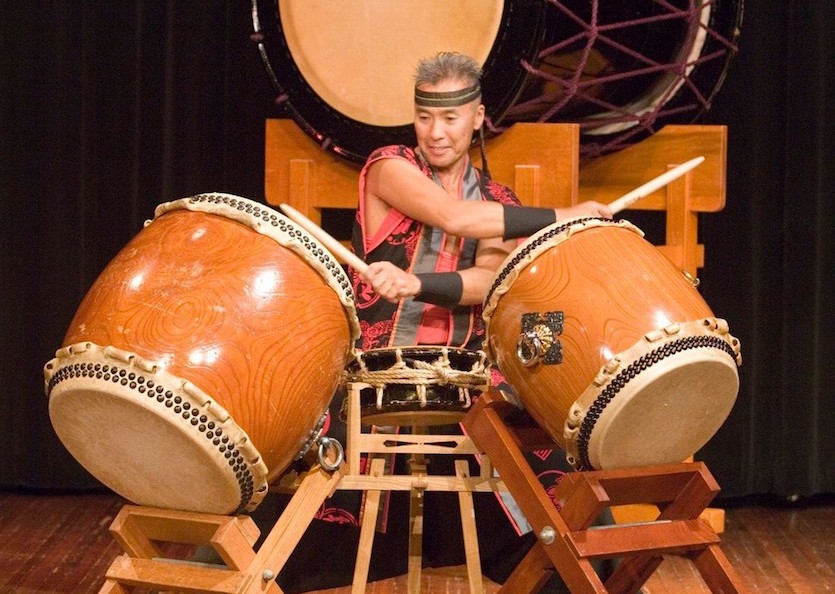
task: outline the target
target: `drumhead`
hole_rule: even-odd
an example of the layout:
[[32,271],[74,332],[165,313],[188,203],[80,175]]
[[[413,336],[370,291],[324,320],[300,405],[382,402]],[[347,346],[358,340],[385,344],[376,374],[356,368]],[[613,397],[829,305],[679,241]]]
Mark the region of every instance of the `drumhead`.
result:
[[[420,59],[437,52],[438,40],[453,41],[457,49],[484,64],[491,48],[489,41],[496,38],[502,13],[502,2],[498,0],[460,0],[453,4],[445,0],[427,0],[409,3],[383,2],[371,7],[368,2],[334,2],[327,0],[306,0],[302,2],[279,2],[279,16],[288,50],[301,75],[315,93],[336,110],[361,123],[383,127],[403,125],[413,120],[413,75],[404,63],[416,64]],[[368,31],[368,16],[373,9],[375,20],[390,26]],[[411,28],[410,35],[401,34]]]
[[673,342],[623,367],[622,377],[615,379],[603,389],[596,389],[597,395],[583,415],[583,421],[574,435],[566,434],[571,461],[581,469],[609,469],[681,462],[701,449],[724,423],[736,400],[739,384],[737,365],[732,347],[720,337],[687,337]]
[[268,491],[267,468],[254,445],[225,409],[188,382],[134,356],[112,356],[119,351],[87,343],[61,349],[45,368],[46,392],[49,398],[49,415],[56,433],[69,452],[80,464],[105,485],[129,501],[141,505],[207,513],[234,514],[254,510]]
[[452,3],[445,0],[425,0],[418,3],[352,2],[252,0],[254,38],[279,102],[306,133],[326,149],[361,164],[374,149],[389,144],[414,145],[413,76],[417,60],[442,51],[460,51],[477,59],[484,69],[483,96],[488,116],[497,117],[514,101],[527,74],[518,65],[535,54],[539,42],[545,4],[537,0],[464,0]]

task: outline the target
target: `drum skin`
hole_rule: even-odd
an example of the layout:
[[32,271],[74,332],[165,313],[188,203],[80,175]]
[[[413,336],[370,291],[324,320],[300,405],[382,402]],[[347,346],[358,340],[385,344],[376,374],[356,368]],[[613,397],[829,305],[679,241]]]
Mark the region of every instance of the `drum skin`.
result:
[[[241,440],[254,446],[267,470],[267,481],[276,478],[294,459],[320,424],[353,348],[352,318],[332,286],[301,256],[271,238],[227,216],[176,207],[156,217],[121,250],[99,276],[80,305],[64,339],[64,346],[82,344],[102,345],[111,351],[131,353],[189,384],[225,410],[245,433]],[[110,446],[126,459],[101,461],[83,449],[87,421],[73,418],[74,398],[81,407],[109,397],[106,390],[67,389],[59,399],[51,394],[50,410],[56,431],[74,455],[95,474],[103,474],[113,490],[133,490],[132,485],[121,488],[120,468],[143,473],[152,485],[155,479],[170,490],[148,504],[229,513],[235,509],[210,509],[213,502],[185,503],[179,497],[179,477],[158,475],[154,458],[188,456],[187,451],[176,451],[188,437],[172,435],[169,451],[159,451],[160,443],[141,443],[147,412],[139,412],[134,426],[123,419],[113,421],[124,431],[135,430],[136,435],[108,436]],[[177,428],[154,428],[149,417],[148,433],[158,442]],[[130,492],[121,494],[138,503],[149,495]],[[124,407],[126,416],[135,405],[124,399],[111,407]],[[48,379],[62,363],[60,358],[48,363]],[[133,442],[146,451],[129,452],[121,443]],[[104,425],[99,429],[103,435],[115,429]]]
[[[723,329],[713,331],[713,314],[690,280],[630,224],[592,219],[558,225],[544,231],[510,255],[486,301],[487,336],[485,350],[516,391],[526,410],[569,454],[577,452],[576,436],[567,435],[566,417],[577,416],[576,425],[588,420],[589,403],[602,392],[616,364],[621,370],[655,348],[652,343],[682,340],[681,322],[696,328],[695,334],[717,334],[707,337],[708,348],[689,348],[641,370],[604,412],[605,404],[595,414],[601,416],[585,436],[594,451],[572,461],[576,466],[601,468],[682,461],[707,441],[726,417],[738,391],[736,340]],[[555,330],[562,361],[554,363],[537,362],[531,365],[517,351],[521,336],[521,319],[527,314],[543,315],[548,312],[562,313],[562,327]],[[556,242],[531,256],[533,246],[549,235],[558,237]],[[687,434],[686,426],[700,423],[705,425],[682,437],[663,433],[675,427]],[[710,403],[707,413],[699,412],[705,403]],[[684,338],[702,345],[704,339]],[[660,418],[668,424],[666,428],[658,424]],[[611,443],[616,434],[622,443]],[[609,443],[599,443],[608,434]]]

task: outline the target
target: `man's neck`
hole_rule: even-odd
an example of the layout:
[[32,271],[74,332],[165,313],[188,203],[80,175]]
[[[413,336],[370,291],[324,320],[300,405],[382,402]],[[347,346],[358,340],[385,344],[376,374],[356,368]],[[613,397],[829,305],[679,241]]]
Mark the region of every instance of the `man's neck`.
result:
[[444,189],[451,192],[460,190],[460,184],[469,161],[469,159],[465,158],[455,163],[449,167],[440,168],[436,167],[431,168],[441,183]]

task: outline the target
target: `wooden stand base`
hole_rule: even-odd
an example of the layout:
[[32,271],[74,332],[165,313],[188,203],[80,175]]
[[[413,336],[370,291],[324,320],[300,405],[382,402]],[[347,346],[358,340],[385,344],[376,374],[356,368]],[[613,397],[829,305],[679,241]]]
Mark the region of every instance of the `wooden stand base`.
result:
[[[364,431],[360,416],[360,391],[368,385],[358,382],[347,382],[347,470],[337,489],[361,490],[365,492],[365,505],[362,517],[359,547],[352,584],[352,594],[362,594],[366,587],[372,547],[382,494],[386,491],[410,491],[408,570],[408,594],[419,594],[421,584],[423,528],[423,504],[426,493],[432,491],[458,492],[459,503],[470,593],[477,594],[483,593],[483,581],[477,537],[473,497],[473,491],[507,492],[504,482],[493,476],[490,460],[476,447],[468,436],[431,434],[422,426],[412,425],[410,434],[370,433]],[[455,476],[428,475],[426,456],[431,454],[454,456]],[[385,474],[385,458],[395,454],[408,455],[410,470],[408,475]],[[471,478],[465,455],[481,455],[481,475]],[[360,457],[366,454],[370,460],[369,473],[360,472]],[[419,424],[423,413],[414,413],[413,421]]]
[[[496,391],[488,391],[481,396],[462,422],[476,445],[488,455],[540,539],[499,591],[513,594],[538,592],[553,572],[558,572],[573,594],[632,594],[638,591],[662,561],[664,553],[681,552],[689,557],[712,592],[729,594],[745,592],[719,545],[719,538],[710,525],[698,517],[720,489],[704,463],[688,463],[616,470],[571,473],[564,476],[556,489],[554,499],[549,498],[525,460],[522,452],[528,439],[541,443],[530,423],[518,428],[506,421],[518,411]],[[662,510],[654,522],[589,528],[605,506],[650,503]],[[591,559],[622,558],[622,562],[604,584],[591,566]]]
[[[114,560],[106,574],[106,581],[98,594],[126,594],[136,587],[155,591],[210,594],[254,594],[259,593],[282,594],[274,579],[284,566],[319,508],[341,479],[341,471],[330,473],[316,466],[302,478],[297,491],[257,552],[252,549],[260,533],[251,518],[245,516],[235,517],[125,505],[111,526],[111,532],[125,552]],[[158,543],[173,543],[211,546],[225,565],[212,565],[165,557]]]
[[[428,490],[458,491],[471,592],[483,592],[472,500],[472,491],[509,491],[539,538],[499,591],[508,594],[535,594],[556,570],[574,594],[636,594],[668,553],[682,553],[692,561],[712,593],[741,594],[745,591],[720,547],[718,534],[699,516],[720,490],[704,463],[686,463],[616,470],[569,473],[563,477],[550,498],[524,458],[523,451],[547,441],[544,432],[523,415],[526,422],[520,424],[518,410],[496,390],[483,393],[462,420],[467,432],[452,448],[455,453],[483,453],[488,471],[477,477],[468,477],[468,462],[456,460],[456,477],[427,477],[422,450],[437,452],[439,445],[418,443],[437,436],[410,436],[414,442],[401,447],[413,456],[410,476],[384,476],[384,458],[372,458],[369,475],[343,474],[343,467],[330,474],[317,465],[302,476],[289,503],[256,554],[253,547],[260,533],[251,519],[125,505],[112,524],[111,531],[125,553],[113,560],[99,594],[126,594],[136,588],[156,591],[216,594],[282,594],[275,580],[323,502],[337,488],[366,490],[366,504],[352,591],[358,594],[365,589],[371,548],[382,490],[409,490],[412,496],[409,571],[409,593],[420,592],[423,495]],[[653,521],[591,528],[604,507],[651,503],[661,511]],[[161,542],[211,546],[224,564],[212,565],[165,557]],[[611,558],[623,560],[603,584],[590,561]],[[494,465],[502,480],[491,475]]]

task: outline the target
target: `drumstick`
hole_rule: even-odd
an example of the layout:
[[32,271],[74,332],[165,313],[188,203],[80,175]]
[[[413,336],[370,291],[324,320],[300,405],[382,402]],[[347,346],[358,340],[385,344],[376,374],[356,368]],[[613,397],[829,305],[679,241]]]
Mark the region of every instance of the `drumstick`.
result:
[[302,227],[318,240],[336,256],[361,273],[365,272],[368,266],[365,262],[344,246],[337,240],[297,210],[285,203],[283,203],[278,206],[288,217]]
[[622,196],[609,204],[609,207],[614,214],[630,206],[637,201],[676,179],[702,163],[706,159],[702,156],[699,156],[677,166]]

